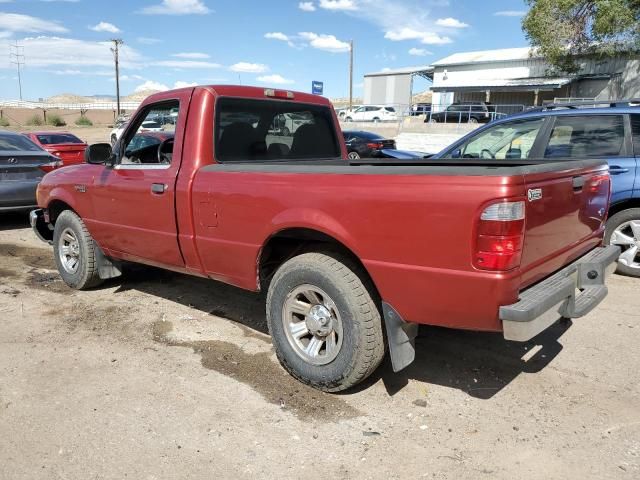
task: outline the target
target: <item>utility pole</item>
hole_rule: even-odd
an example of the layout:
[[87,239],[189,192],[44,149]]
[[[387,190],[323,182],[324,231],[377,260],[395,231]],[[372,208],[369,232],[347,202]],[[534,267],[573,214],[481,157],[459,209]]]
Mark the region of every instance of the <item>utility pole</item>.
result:
[[122,39],[112,39],[109,41],[113,42],[114,46],[111,50],[113,52],[114,56],[115,67],[116,85],[117,109],[117,116],[119,116],[121,112],[120,103],[120,98],[119,75],[119,46],[124,43]]
[[21,101],[23,99],[22,94],[21,72],[21,68],[25,62],[24,50],[24,46],[18,44],[17,39],[14,44],[10,44],[10,54],[11,64],[16,65],[17,69],[18,80],[19,86],[19,95]]
[[349,78],[349,110],[351,110],[353,106],[353,40],[351,40],[350,43],[350,55]]

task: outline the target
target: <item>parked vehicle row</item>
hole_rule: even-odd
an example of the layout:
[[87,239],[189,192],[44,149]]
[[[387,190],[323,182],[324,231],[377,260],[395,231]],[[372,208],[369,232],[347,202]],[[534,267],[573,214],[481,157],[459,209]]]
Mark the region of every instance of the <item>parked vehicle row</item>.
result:
[[[327,99],[304,93],[230,85],[186,88],[148,96],[113,147],[109,144],[91,145],[86,152],[87,163],[60,169],[45,176],[38,188],[39,209],[30,214],[35,234],[51,244],[61,278],[72,288],[88,289],[122,273],[122,261],[138,262],[218,280],[249,290],[266,290],[266,317],[277,357],[284,368],[301,381],[325,391],[341,391],[366,379],[382,361],[387,345],[395,372],[409,365],[415,357],[414,341],[419,324],[501,332],[507,340],[527,341],[550,326],[561,316],[578,319],[596,307],[606,294],[605,278],[614,268],[619,246],[602,247],[611,183],[606,160],[599,157],[538,160],[549,137],[549,116],[492,124],[452,146],[436,158],[401,161],[386,158],[347,164],[347,147],[341,137],[336,115]],[[177,108],[175,136],[142,148],[131,146],[151,113],[164,108]],[[280,115],[301,115],[307,119],[286,142],[272,131]]]

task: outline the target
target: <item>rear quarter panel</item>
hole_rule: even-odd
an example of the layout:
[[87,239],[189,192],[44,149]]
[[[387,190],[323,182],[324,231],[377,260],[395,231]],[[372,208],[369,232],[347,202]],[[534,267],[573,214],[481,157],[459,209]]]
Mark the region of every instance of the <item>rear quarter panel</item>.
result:
[[361,259],[384,300],[392,304],[407,321],[485,330],[499,330],[496,306],[517,301],[519,276],[481,272],[471,267],[473,229],[482,206],[493,200],[506,197],[522,197],[524,188],[520,178],[469,176],[405,175],[392,174],[397,167],[387,167],[388,174],[355,174],[289,173],[244,171],[240,168],[215,165],[200,170],[195,176],[192,193],[195,209],[195,232],[198,252],[207,275],[246,288],[257,289],[257,265],[261,248],[271,235],[288,228],[309,228],[328,234],[345,245]]

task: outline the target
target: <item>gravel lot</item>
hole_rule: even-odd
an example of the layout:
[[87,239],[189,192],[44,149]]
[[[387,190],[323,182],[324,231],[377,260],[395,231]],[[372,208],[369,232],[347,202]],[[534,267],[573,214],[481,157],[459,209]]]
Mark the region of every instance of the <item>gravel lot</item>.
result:
[[412,478],[459,479],[640,478],[640,304],[640,281],[619,276],[612,277],[609,297],[594,313],[576,322],[559,323],[528,345],[507,343],[498,335],[424,328],[418,341],[417,361],[405,371],[394,375],[387,363],[360,389],[339,395],[322,394],[298,384],[277,365],[267,335],[262,297],[214,282],[144,267],[133,267],[124,278],[90,292],[68,290],[54,270],[51,248],[35,239],[22,216],[3,215],[0,221],[0,479],[29,479],[314,478]]

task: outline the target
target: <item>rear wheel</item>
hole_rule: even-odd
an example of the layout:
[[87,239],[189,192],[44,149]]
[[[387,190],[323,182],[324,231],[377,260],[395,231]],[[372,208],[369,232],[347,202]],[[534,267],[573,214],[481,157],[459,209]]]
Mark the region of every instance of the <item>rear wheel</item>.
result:
[[53,238],[54,258],[61,277],[68,286],[75,289],[85,289],[97,286],[102,282],[98,274],[98,265],[96,257],[96,250],[93,240],[81,218],[72,211],[66,210],[59,215],[55,223]]
[[357,160],[361,158],[359,154],[357,152],[353,151],[348,153],[348,159],[353,160]]
[[438,123],[438,120],[435,118],[431,118],[428,123],[434,124]]
[[384,355],[384,345],[380,313],[369,290],[362,281],[360,269],[347,259],[340,256],[321,253],[306,253],[295,257],[284,263],[275,274],[269,287],[267,299],[267,318],[269,329],[278,359],[283,367],[298,380],[322,391],[334,392],[344,390],[357,384],[369,376],[379,365]]
[[352,117],[346,117],[346,122],[352,122]]
[[618,213],[609,218],[606,225],[606,229],[605,244],[616,245],[621,247],[622,252],[618,260],[617,272],[627,275],[636,277],[640,277],[640,208],[632,208]]
[[469,123],[476,124],[478,123],[478,119],[474,117],[470,117],[469,119]]
[[374,118],[373,117],[373,121],[374,123],[378,123],[380,122],[380,118],[376,118],[378,117]]

